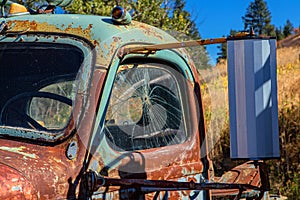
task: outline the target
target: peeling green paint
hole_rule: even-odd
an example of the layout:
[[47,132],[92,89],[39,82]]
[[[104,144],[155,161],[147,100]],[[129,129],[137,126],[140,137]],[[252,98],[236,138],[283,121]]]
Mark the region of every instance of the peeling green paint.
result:
[[28,157],[35,159],[37,158],[35,154],[31,154],[23,152],[22,150],[26,149],[27,148],[23,146],[17,147],[10,147],[0,146],[0,150],[11,152],[15,153]]

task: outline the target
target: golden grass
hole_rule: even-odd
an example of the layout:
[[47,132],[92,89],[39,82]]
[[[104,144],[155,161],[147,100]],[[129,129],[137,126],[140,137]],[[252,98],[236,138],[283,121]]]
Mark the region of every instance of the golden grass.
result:
[[288,48],[278,49],[277,58],[277,63],[278,85],[278,89],[279,97],[278,95],[279,103],[279,107],[283,105],[281,104],[287,101],[287,100],[291,100],[293,101],[297,99],[299,100],[300,92],[300,47],[294,47],[292,48]]

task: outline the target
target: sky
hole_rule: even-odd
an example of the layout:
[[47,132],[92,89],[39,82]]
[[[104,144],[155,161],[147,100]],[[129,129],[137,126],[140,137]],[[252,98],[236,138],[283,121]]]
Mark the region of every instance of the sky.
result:
[[[244,24],[242,18],[245,14],[250,2],[254,2],[254,0],[186,0],[186,8],[191,14],[196,23],[200,33],[202,39],[220,37],[229,35],[231,29],[240,31],[244,29]],[[265,0],[272,17],[271,22],[276,27],[281,27],[283,28],[287,20],[290,20],[294,27],[300,27],[300,0]],[[216,47],[219,45],[209,45],[206,47],[211,59],[211,64],[214,65],[217,57],[217,53],[221,51]]]

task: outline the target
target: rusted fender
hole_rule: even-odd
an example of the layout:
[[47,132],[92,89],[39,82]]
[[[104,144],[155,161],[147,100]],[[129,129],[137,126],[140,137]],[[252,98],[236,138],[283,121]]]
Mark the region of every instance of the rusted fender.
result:
[[[264,174],[262,174],[262,172],[261,168],[263,168],[263,164],[262,166],[256,166],[250,161],[248,162],[243,164],[235,167],[224,174],[219,178],[215,178],[218,180],[214,180],[220,183],[225,183],[244,184],[248,184],[252,186],[261,187],[263,191],[264,190],[266,189],[264,184],[263,186],[261,182],[264,182]],[[212,190],[212,196],[218,196],[237,195],[239,192],[239,190],[233,189],[231,190]]]
[[12,168],[0,163],[0,199],[3,200],[33,200],[38,199],[38,195],[36,191],[30,182],[16,170]]

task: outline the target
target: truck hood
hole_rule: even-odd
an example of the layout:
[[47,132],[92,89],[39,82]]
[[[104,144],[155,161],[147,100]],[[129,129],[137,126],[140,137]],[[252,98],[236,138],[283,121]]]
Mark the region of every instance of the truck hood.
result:
[[7,165],[0,163],[0,199],[38,199],[38,196],[36,191],[33,187],[31,183],[19,172],[11,167],[7,166]]

